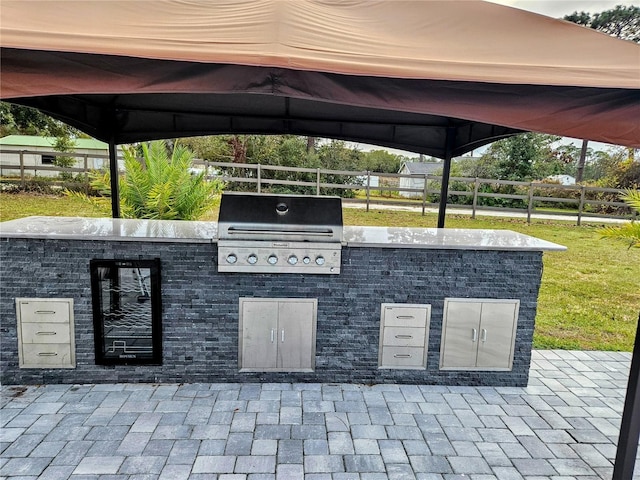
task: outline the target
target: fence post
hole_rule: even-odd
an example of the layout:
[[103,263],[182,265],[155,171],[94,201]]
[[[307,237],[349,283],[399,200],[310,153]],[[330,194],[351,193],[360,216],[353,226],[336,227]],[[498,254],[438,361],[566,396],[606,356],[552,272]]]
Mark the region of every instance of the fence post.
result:
[[424,174],[423,196],[422,207],[422,216],[425,216],[426,203],[427,197],[428,183],[427,185],[428,179],[428,174]]
[[472,203],[472,219],[476,219],[476,214],[478,197],[479,185],[479,178],[475,176],[474,185],[474,191]]
[[530,224],[531,222],[531,216],[533,209],[533,195],[534,191],[533,186],[533,182],[530,182],[529,185],[528,199],[527,216],[527,223]]
[[24,165],[24,151],[20,151],[19,157],[20,165],[20,171],[21,187],[24,188],[25,184]]
[[257,166],[257,193],[261,193],[261,164],[258,163]]
[[583,211],[585,199],[585,188],[586,187],[582,186],[580,188],[581,190],[579,207],[577,221],[577,226],[581,226],[581,219]]
[[370,204],[370,190],[371,176],[371,172],[367,170],[367,176],[366,195],[366,211],[369,212]]
[[88,155],[84,153],[83,158],[84,166],[85,186],[85,193],[88,194],[89,192],[89,185],[88,164]]
[[320,168],[317,168],[316,177],[316,195],[319,196],[320,194]]

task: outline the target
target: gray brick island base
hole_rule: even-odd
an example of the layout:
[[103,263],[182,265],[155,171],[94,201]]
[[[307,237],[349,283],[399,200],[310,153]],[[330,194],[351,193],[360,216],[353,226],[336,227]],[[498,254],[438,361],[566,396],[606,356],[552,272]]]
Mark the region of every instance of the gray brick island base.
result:
[[[345,227],[340,275],[218,273],[215,223],[35,217],[1,223],[0,293],[1,379],[3,384],[106,383],[129,382],[249,382],[388,383],[526,386],[528,377],[543,251],[565,249],[558,245],[509,231]],[[97,361],[91,260],[141,261],[158,259],[160,308],[156,364],[107,364]],[[28,309],[23,311],[21,327],[15,299],[37,299],[44,306],[48,299],[71,299],[71,343],[75,359],[63,368],[30,367],[28,363],[32,330],[48,339],[57,335],[29,324]],[[302,350],[300,368],[288,368],[285,337],[297,328],[300,332],[294,343],[294,354]],[[288,313],[309,301],[309,321]],[[278,344],[272,365],[260,356],[270,344]],[[507,354],[481,350],[497,338]],[[270,315],[275,316],[274,327],[259,335]],[[493,321],[507,311],[507,323]],[[283,327],[287,321],[294,324],[289,331]],[[478,324],[463,324],[470,319]],[[257,355],[249,364],[248,356]]]

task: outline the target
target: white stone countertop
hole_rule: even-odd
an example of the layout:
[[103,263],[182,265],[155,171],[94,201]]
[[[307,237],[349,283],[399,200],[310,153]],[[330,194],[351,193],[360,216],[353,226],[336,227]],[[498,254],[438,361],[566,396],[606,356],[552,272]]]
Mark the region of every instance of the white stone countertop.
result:
[[[0,238],[29,238],[54,239],[174,242],[189,243],[215,243],[217,234],[217,222],[96,218],[35,216],[0,223]],[[508,230],[412,228],[402,227],[372,227],[344,226],[343,231],[343,245],[351,247],[402,248],[481,250],[561,251],[566,250],[564,246]]]
[[465,229],[452,229],[393,227],[344,227],[343,238],[343,244],[352,247],[412,248],[433,249],[491,250],[552,251],[563,251],[568,248],[561,245],[509,230]]
[[0,238],[28,238],[90,240],[143,241],[201,243],[211,243],[213,238],[217,237],[217,222],[209,222],[173,220],[156,220],[66,217],[34,216],[0,223]]

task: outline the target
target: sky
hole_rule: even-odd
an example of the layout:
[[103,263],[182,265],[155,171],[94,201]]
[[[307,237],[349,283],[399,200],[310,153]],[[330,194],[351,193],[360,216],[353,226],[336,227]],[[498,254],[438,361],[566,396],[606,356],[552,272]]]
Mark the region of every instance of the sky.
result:
[[[613,9],[618,5],[629,6],[633,5],[640,6],[640,0],[527,0],[487,0],[495,3],[529,11],[554,18],[561,18],[574,12],[586,12],[591,14]],[[355,144],[360,149],[366,151],[379,149],[383,149],[395,154],[404,155],[410,157],[418,156],[415,153],[407,152],[376,146],[370,146],[362,144]],[[605,150],[610,146],[597,142],[590,142],[590,148]],[[562,143],[573,143],[579,146],[582,142],[578,140],[566,139]],[[474,151],[474,155],[477,155],[487,147]]]

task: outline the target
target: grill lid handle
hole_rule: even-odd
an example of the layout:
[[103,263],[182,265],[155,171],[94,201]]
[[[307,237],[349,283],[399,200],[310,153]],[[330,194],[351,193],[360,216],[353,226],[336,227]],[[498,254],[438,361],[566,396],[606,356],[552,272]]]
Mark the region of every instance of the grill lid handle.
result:
[[326,236],[333,236],[333,230],[328,228],[320,228],[312,229],[314,228],[300,229],[282,230],[270,228],[250,227],[228,227],[227,232],[230,235],[263,235],[267,234],[280,235],[303,235]]

